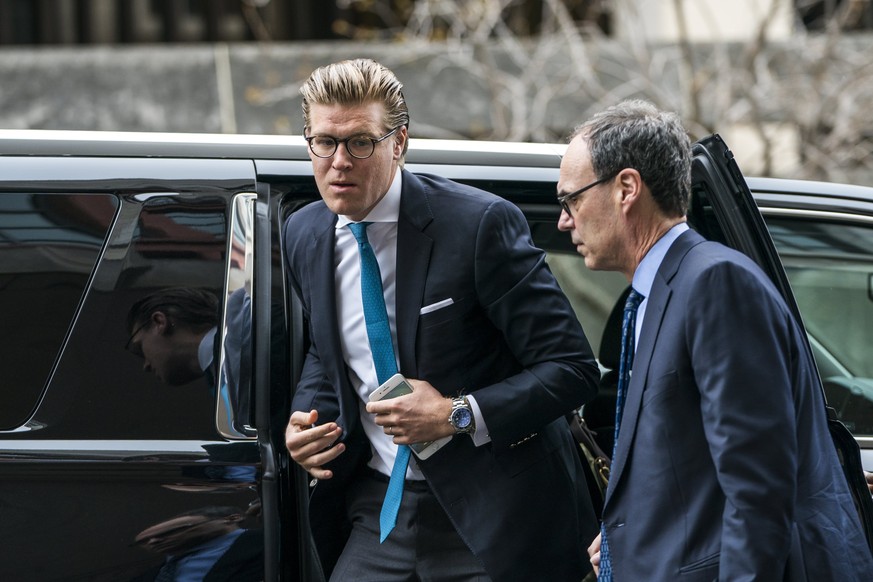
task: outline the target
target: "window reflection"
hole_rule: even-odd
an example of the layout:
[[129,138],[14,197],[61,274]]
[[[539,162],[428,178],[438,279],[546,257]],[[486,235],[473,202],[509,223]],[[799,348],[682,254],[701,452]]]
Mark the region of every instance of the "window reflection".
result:
[[254,263],[254,207],[256,200],[256,194],[240,194],[235,197],[232,209],[226,285],[226,301],[222,339],[222,357],[219,377],[222,397],[217,404],[216,422],[221,433],[227,438],[256,437],[251,399],[252,387],[252,298]]
[[0,329],[6,330],[0,337],[0,365],[4,371],[4,379],[0,386],[0,430],[14,429],[25,422],[41,396],[52,367],[98,257],[117,208],[117,200],[111,195],[77,194],[38,194],[4,193],[0,195]]
[[873,360],[870,355],[873,344],[873,294],[870,289],[873,276],[873,226],[849,223],[781,217],[767,217],[768,228],[783,262],[804,321],[824,384],[829,404],[836,409],[842,421],[857,435],[873,435]]

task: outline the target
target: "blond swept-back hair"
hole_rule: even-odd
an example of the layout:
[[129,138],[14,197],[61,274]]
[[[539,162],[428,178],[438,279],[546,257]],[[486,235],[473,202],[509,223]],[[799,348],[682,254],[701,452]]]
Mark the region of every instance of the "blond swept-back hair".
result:
[[[321,67],[314,71],[300,89],[303,99],[302,106],[305,132],[311,128],[311,104],[332,105],[358,105],[376,102],[384,104],[386,113],[383,122],[387,131],[397,127],[409,125],[409,115],[407,105],[402,92],[403,85],[390,70],[374,60],[366,59],[357,59],[338,62]],[[405,155],[408,143],[406,139],[403,154]]]

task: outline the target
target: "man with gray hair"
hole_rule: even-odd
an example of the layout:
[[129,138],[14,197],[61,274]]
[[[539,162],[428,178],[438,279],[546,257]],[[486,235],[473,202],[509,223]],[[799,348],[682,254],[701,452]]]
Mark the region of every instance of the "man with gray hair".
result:
[[691,187],[691,144],[677,116],[632,99],[605,110],[576,129],[561,164],[557,195],[563,209],[557,226],[568,233],[589,269],[620,271],[633,286],[626,304],[616,420],[617,438],[603,512],[602,534],[588,550],[602,580],[633,581],[792,580],[849,581],[869,580],[873,567],[871,556],[827,426],[819,379],[801,327],[768,277],[747,256],[701,237],[685,223]]
[[[316,70],[302,87],[305,133],[321,200],[292,214],[285,223],[283,241],[289,282],[302,302],[311,342],[294,396],[285,440],[292,458],[315,478],[310,500],[310,523],[323,566],[333,580],[542,580],[579,582],[591,568],[584,551],[598,530],[579,459],[564,415],[594,396],[599,375],[592,352],[568,302],[547,267],[543,251],[533,246],[525,218],[515,206],[491,194],[434,176],[415,175],[401,168],[408,141],[409,116],[399,80],[381,64],[362,59],[331,64]],[[405,376],[413,392],[394,398],[370,402],[370,395],[397,372]],[[432,454],[409,457],[410,447],[433,441]]]

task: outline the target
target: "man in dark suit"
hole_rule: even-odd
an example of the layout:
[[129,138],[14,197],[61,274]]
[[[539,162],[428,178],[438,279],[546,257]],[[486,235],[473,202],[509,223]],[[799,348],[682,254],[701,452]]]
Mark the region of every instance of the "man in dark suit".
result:
[[[302,88],[305,129],[321,200],[294,213],[286,222],[283,237],[289,281],[301,299],[312,342],[294,396],[286,438],[291,457],[315,478],[310,501],[311,526],[324,568],[333,580],[580,580],[590,568],[583,553],[598,531],[582,471],[564,415],[594,396],[599,374],[589,346],[569,304],[544,262],[544,253],[533,246],[524,217],[516,207],[491,194],[432,176],[414,175],[402,169],[409,118],[400,83],[391,71],[368,59],[333,64],[316,70]],[[356,223],[366,223],[367,240],[377,259],[392,347],[389,359],[411,382],[413,393],[393,399],[367,403],[379,383],[362,280],[366,280],[365,247],[352,232]],[[414,457],[401,468],[402,497],[394,528],[379,523],[389,479],[404,446],[446,437],[451,440],[426,460]]]
[[[125,347],[130,352],[142,358],[144,371],[152,372],[163,382],[171,386],[186,385],[205,376],[210,390],[215,391],[217,383],[221,381],[220,396],[227,401],[228,427],[244,435],[250,422],[251,334],[251,298],[244,287],[237,288],[227,299],[225,329],[224,334],[217,334],[221,316],[221,307],[218,297],[209,290],[186,287],[171,287],[160,289],[136,301],[129,310],[127,318],[128,341]],[[225,352],[223,367],[219,371],[221,340],[222,336]]]
[[819,380],[802,329],[767,276],[746,256],[703,238],[687,227],[685,215],[690,198],[691,146],[678,118],[641,101],[628,101],[608,109],[577,128],[562,162],[558,189],[563,208],[558,228],[568,232],[589,269],[621,271],[643,299],[637,310],[635,325],[629,324],[629,346],[636,345],[603,513],[603,532],[588,551],[603,580],[630,581],[794,580],[847,581],[870,579],[873,563],[826,424]]
[[262,530],[245,530],[241,526],[247,515],[235,507],[207,506],[183,513],[149,527],[135,536],[137,545],[165,556],[164,563],[135,578],[135,582],[198,580],[206,582],[258,582],[264,580],[264,543]]

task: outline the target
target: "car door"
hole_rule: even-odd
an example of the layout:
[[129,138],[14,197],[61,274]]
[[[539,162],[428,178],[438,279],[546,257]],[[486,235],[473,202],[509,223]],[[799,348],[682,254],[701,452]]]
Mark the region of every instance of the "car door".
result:
[[870,356],[873,345],[873,188],[829,183],[752,178],[749,183],[781,258],[803,317],[829,402],[860,444],[866,468],[873,469],[873,360]]
[[[245,218],[256,190],[252,161],[102,157],[0,156],[0,357],[4,374],[0,393],[0,580],[152,580],[167,558],[194,544],[212,542],[225,533],[233,534],[214,568],[229,568],[239,580],[263,578],[265,533],[264,523],[278,518],[261,493],[261,475],[275,471],[258,447],[240,390],[233,394],[225,366],[235,358],[226,337],[235,333],[229,322],[250,307],[231,307],[251,283],[246,277],[246,237],[252,220]],[[212,298],[201,321],[215,328],[215,348],[202,354],[209,365],[193,378],[177,381],[146,359],[139,337],[150,328],[130,325],[132,307],[161,293]],[[172,330],[195,311],[181,309]],[[235,353],[247,351],[244,332]]]

